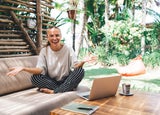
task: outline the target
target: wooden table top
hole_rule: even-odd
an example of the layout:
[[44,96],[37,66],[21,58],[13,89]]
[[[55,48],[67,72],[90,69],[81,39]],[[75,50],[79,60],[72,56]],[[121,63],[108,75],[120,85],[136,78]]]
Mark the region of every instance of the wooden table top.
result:
[[[93,101],[89,101],[79,98],[73,101],[75,101],[80,103],[84,103],[92,105],[97,105],[101,107],[92,115],[160,115],[160,94],[154,94],[142,92],[137,92],[133,91],[134,95],[132,96],[122,96],[118,94],[116,94],[116,96],[111,97],[98,100]],[[53,110],[50,113],[50,115],[83,115],[81,114],[75,113],[58,108]]]

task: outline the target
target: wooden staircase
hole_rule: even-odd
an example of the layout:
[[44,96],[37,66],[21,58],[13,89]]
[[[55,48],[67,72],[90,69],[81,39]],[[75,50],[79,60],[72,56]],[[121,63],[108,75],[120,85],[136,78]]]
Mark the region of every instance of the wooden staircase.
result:
[[17,24],[15,24],[12,17],[10,16],[4,15],[0,15],[0,58],[12,57],[16,57],[27,56],[33,55],[31,48],[28,44],[26,40],[25,42],[25,37],[20,29],[17,28],[19,28]]
[[[40,50],[47,41],[46,38],[46,31],[48,27],[52,27],[53,25],[52,23],[56,20],[50,16],[50,13],[51,9],[55,9],[54,8],[53,4],[52,6],[53,0],[0,0],[0,58],[17,57],[34,55],[38,55],[40,51]],[[29,21],[33,22],[35,23],[30,23]]]

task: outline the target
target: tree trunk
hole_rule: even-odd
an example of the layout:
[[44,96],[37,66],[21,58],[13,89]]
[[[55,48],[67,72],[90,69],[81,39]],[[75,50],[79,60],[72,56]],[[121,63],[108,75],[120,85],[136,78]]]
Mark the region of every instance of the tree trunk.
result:
[[[105,28],[106,32],[104,33],[107,33],[108,29],[108,25],[109,11],[109,0],[105,0]],[[107,37],[106,35],[106,44],[105,49],[106,47],[106,54],[108,52],[109,42],[108,38]]]
[[[80,35],[79,41],[77,45],[78,45],[76,51],[77,57],[79,55],[80,49],[84,39],[86,37],[85,34],[86,30],[86,26],[88,18],[86,14],[86,5],[84,0],[81,0],[81,4],[83,2],[82,10],[83,8],[85,12],[84,11],[83,18],[82,22],[83,20],[82,25],[82,29]],[[86,42],[87,42],[87,41],[86,40]]]
[[132,13],[132,17],[133,15],[132,20],[134,20],[135,16],[135,4],[134,0],[133,0]]
[[[147,0],[142,0],[142,19],[141,24],[144,28],[145,27],[146,19],[146,10]],[[145,51],[145,37],[141,38],[141,54],[144,55]]]

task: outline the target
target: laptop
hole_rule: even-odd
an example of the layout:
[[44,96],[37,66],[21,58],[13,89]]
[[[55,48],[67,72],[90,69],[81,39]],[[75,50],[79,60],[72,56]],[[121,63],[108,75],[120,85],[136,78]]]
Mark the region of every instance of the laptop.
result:
[[94,100],[103,98],[108,97],[115,96],[116,93],[118,89],[121,78],[122,77],[119,74],[115,75],[111,75],[106,77],[96,78],[93,80],[93,83],[90,91],[78,93],[76,94],[82,98],[86,99],[87,100]]

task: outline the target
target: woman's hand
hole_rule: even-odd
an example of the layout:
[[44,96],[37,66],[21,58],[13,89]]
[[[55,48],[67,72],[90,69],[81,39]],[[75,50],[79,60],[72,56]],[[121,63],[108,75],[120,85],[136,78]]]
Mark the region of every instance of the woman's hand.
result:
[[90,54],[86,56],[83,60],[85,62],[92,63],[96,61],[97,61],[98,57],[97,59],[97,56],[95,56],[90,53],[88,53]]
[[97,56],[95,56],[90,53],[89,54],[89,55],[85,57],[82,61],[75,65],[76,68],[83,67],[83,65],[87,62],[88,63],[92,63],[96,61],[97,61],[98,57],[97,59]]
[[15,67],[9,68],[10,72],[7,73],[7,76],[14,76],[18,74],[19,72],[24,71],[28,72],[32,74],[42,74],[40,73],[44,70],[40,68],[32,68],[24,67],[18,66],[20,67]]
[[9,77],[14,76],[16,75],[24,69],[24,67],[13,67],[8,69],[11,71],[7,73],[7,76],[11,76]]

